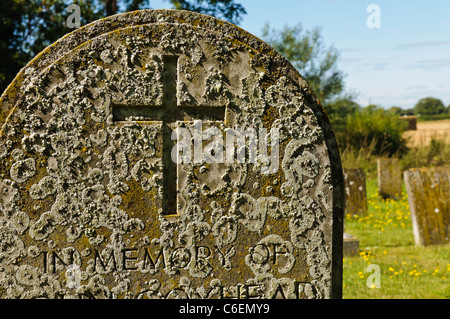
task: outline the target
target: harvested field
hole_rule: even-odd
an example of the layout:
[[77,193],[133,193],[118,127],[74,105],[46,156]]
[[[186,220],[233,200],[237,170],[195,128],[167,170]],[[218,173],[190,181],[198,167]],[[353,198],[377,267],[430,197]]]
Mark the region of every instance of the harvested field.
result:
[[448,143],[450,143],[450,118],[445,120],[431,121],[417,122],[417,130],[406,131],[403,136],[408,139],[408,147],[415,147],[424,146],[428,145],[431,139],[433,138],[441,140],[444,139]]

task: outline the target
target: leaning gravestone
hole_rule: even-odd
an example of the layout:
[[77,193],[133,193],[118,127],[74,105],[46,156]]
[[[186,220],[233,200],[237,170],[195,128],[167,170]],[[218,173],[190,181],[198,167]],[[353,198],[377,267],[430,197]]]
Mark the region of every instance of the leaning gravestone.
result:
[[388,198],[397,199],[401,198],[402,194],[402,176],[400,164],[398,158],[384,158],[380,159],[377,159],[377,165],[378,187],[379,194],[382,198],[386,199]]
[[113,16],[90,24],[64,37],[43,51],[22,70],[4,93],[0,102],[0,220],[0,297],[7,298],[334,298],[341,296],[342,266],[343,180],[338,149],[329,122],[311,89],[290,64],[269,46],[236,26],[205,15],[173,10],[145,10]]
[[427,245],[450,244],[450,167],[435,167],[433,168],[428,168],[412,169],[404,172],[404,176],[410,209],[415,241],[416,245]]
[[364,216],[367,215],[367,205],[366,186],[365,175],[364,171],[360,168],[345,168],[343,171],[344,177],[345,199],[345,214],[356,215]]

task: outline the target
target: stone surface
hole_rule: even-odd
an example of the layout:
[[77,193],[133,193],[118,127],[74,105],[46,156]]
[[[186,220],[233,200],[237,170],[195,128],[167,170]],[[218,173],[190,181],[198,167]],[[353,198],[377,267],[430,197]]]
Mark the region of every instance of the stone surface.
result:
[[[257,38],[233,25],[205,15],[173,10],[145,10],[118,15],[94,22],[66,36],[47,48],[22,69],[0,99],[0,298],[341,298],[342,270],[343,179],[338,150],[330,124],[319,102],[305,81],[283,57]],[[259,138],[258,153],[247,143],[234,143],[233,131],[253,129]],[[226,157],[222,152],[225,141],[218,136],[226,136]],[[238,162],[239,154],[248,155]]]
[[344,232],[343,238],[344,242],[343,243],[343,255],[346,256],[357,256],[359,252],[359,239],[356,238],[349,234],[345,233]]
[[345,189],[345,213],[347,214],[364,216],[367,215],[367,205],[366,186],[365,175],[364,171],[360,168],[345,168],[343,171],[344,175]]
[[402,194],[402,176],[400,164],[398,158],[384,158],[382,159],[377,159],[377,165],[378,187],[379,195],[385,199],[390,198],[397,199],[401,198]]
[[412,169],[404,172],[404,176],[410,209],[415,241],[417,245],[427,245],[450,244],[450,167],[435,167],[433,168],[428,168]]

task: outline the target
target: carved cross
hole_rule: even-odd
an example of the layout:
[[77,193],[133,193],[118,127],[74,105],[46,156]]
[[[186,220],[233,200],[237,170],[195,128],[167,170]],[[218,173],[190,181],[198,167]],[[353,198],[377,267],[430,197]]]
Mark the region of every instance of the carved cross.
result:
[[163,215],[178,215],[177,191],[177,164],[172,161],[171,156],[171,151],[175,144],[171,137],[172,131],[171,124],[180,121],[191,121],[195,120],[210,121],[225,121],[226,106],[220,107],[207,105],[193,106],[188,106],[178,105],[177,97],[178,77],[178,60],[179,56],[163,56],[164,69],[162,79],[164,88],[162,105],[113,105],[113,118],[115,122],[125,121],[127,117],[132,116],[144,118],[138,122],[143,125],[146,122],[162,122],[163,150],[162,163],[163,161],[163,192],[162,205]]

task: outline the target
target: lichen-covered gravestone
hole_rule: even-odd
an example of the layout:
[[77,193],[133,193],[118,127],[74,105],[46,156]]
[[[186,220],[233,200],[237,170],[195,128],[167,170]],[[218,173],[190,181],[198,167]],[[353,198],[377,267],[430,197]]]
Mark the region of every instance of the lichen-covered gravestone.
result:
[[378,187],[379,195],[384,199],[390,198],[394,199],[398,199],[402,197],[402,174],[400,164],[398,158],[383,158],[381,159],[377,159],[377,171]]
[[404,172],[404,176],[410,209],[415,241],[416,245],[429,245],[450,244],[450,167],[435,167],[429,168],[412,169]]
[[345,168],[343,171],[344,175],[345,195],[345,213],[347,214],[364,216],[367,215],[367,205],[366,186],[365,175],[364,171],[360,168]]
[[343,255],[346,256],[354,256],[358,255],[359,251],[359,239],[347,233],[344,233],[343,238]]
[[4,93],[0,102],[0,298],[332,298],[341,296],[342,268],[343,180],[338,150],[330,125],[313,92],[290,64],[269,46],[236,26],[208,16],[181,11],[149,10],[117,15],[92,23],[64,37],[43,51],[22,70]]

